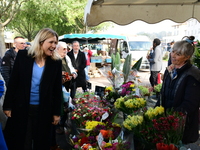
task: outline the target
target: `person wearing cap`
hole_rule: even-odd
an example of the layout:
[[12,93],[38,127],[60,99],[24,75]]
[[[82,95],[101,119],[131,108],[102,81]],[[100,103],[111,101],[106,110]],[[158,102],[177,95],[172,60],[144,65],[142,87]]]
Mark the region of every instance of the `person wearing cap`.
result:
[[26,42],[25,45],[26,48],[31,46],[31,43],[30,42]]

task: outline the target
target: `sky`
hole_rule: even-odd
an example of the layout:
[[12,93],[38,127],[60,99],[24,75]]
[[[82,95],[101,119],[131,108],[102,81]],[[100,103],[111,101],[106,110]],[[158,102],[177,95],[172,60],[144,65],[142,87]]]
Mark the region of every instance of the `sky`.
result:
[[170,20],[164,20],[164,21],[154,24],[149,24],[143,21],[136,21],[128,25],[122,26],[115,24],[114,23],[114,27],[111,27],[106,31],[103,33],[112,34],[131,34],[129,33],[133,34],[137,34],[139,32],[146,32],[150,33],[154,32],[169,31],[171,30],[171,26],[176,24],[178,24]]

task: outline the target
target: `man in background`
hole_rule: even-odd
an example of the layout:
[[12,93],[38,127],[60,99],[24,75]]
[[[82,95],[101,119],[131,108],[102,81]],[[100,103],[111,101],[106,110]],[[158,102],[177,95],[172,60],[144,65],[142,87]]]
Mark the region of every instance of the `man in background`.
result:
[[1,68],[1,73],[3,77],[7,87],[8,83],[13,67],[16,56],[18,51],[21,50],[25,49],[25,41],[24,37],[18,36],[17,35],[14,39],[13,47],[11,49],[7,50],[3,58],[2,57]]
[[70,57],[70,58],[73,66],[78,75],[74,82],[73,83],[71,87],[71,89],[74,93],[71,94],[71,98],[74,98],[76,91],[77,87],[82,87],[83,91],[86,91],[86,83],[85,70],[84,70],[86,66],[86,60],[85,53],[80,51],[80,46],[78,41],[74,41],[72,44],[72,50],[66,54]]

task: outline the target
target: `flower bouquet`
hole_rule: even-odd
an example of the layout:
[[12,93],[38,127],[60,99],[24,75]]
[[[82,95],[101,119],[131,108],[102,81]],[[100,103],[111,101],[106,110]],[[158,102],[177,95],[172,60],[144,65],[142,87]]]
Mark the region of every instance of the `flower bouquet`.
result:
[[144,108],[145,108],[146,104],[146,100],[143,98],[142,98],[132,95],[128,96],[118,98],[114,104],[116,109],[117,109],[128,115],[135,113],[139,111]]
[[151,87],[139,85],[138,87],[140,91],[140,93],[142,97],[146,97],[147,96],[148,97],[152,95],[153,89]]
[[86,145],[91,148],[97,148],[100,146],[98,142],[98,136],[100,133],[103,139],[104,143],[104,144],[102,147],[102,149],[111,146],[106,146],[105,143],[109,143],[110,140],[112,140],[116,139],[121,131],[121,127],[119,124],[113,123],[109,121],[108,122],[92,121],[87,121],[85,125],[85,128],[87,132],[83,133],[81,133],[75,137],[72,138],[72,139],[74,143],[74,148],[77,149],[85,149],[82,147],[86,147]]
[[[72,113],[72,115],[71,119],[75,121],[78,127],[80,128],[84,127],[87,120],[89,120],[100,121],[102,118],[103,114],[108,113],[109,115],[107,116],[112,116],[112,111],[111,113],[110,108],[106,107],[108,108],[100,107],[98,107],[94,105],[94,101],[93,100],[90,104],[89,101],[87,104],[83,103],[78,104]],[[93,106],[91,106],[91,103],[93,103]]]
[[106,87],[105,90],[105,96],[104,96],[107,101],[112,105],[113,105],[117,98],[121,97],[120,96],[118,92],[119,91],[116,91],[111,85],[110,87]]
[[120,93],[121,96],[131,95],[135,94],[136,89],[135,88],[134,82],[133,81],[129,81],[121,85],[122,90],[121,88]]

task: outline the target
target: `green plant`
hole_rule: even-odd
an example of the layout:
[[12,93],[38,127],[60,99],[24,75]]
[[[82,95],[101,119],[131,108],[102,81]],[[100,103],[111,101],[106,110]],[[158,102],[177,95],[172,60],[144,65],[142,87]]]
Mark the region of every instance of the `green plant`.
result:
[[139,70],[142,62],[143,57],[142,57],[132,66],[132,70],[133,69]]
[[197,40],[197,45],[196,45],[194,54],[192,60],[193,64],[199,68],[200,68],[200,42],[198,41]]
[[123,67],[124,83],[127,81],[129,73],[130,73],[131,67],[131,63],[132,57],[130,53],[125,59],[125,61]]
[[154,87],[154,91],[156,92],[160,92],[160,91],[162,87],[162,83],[159,84]]

